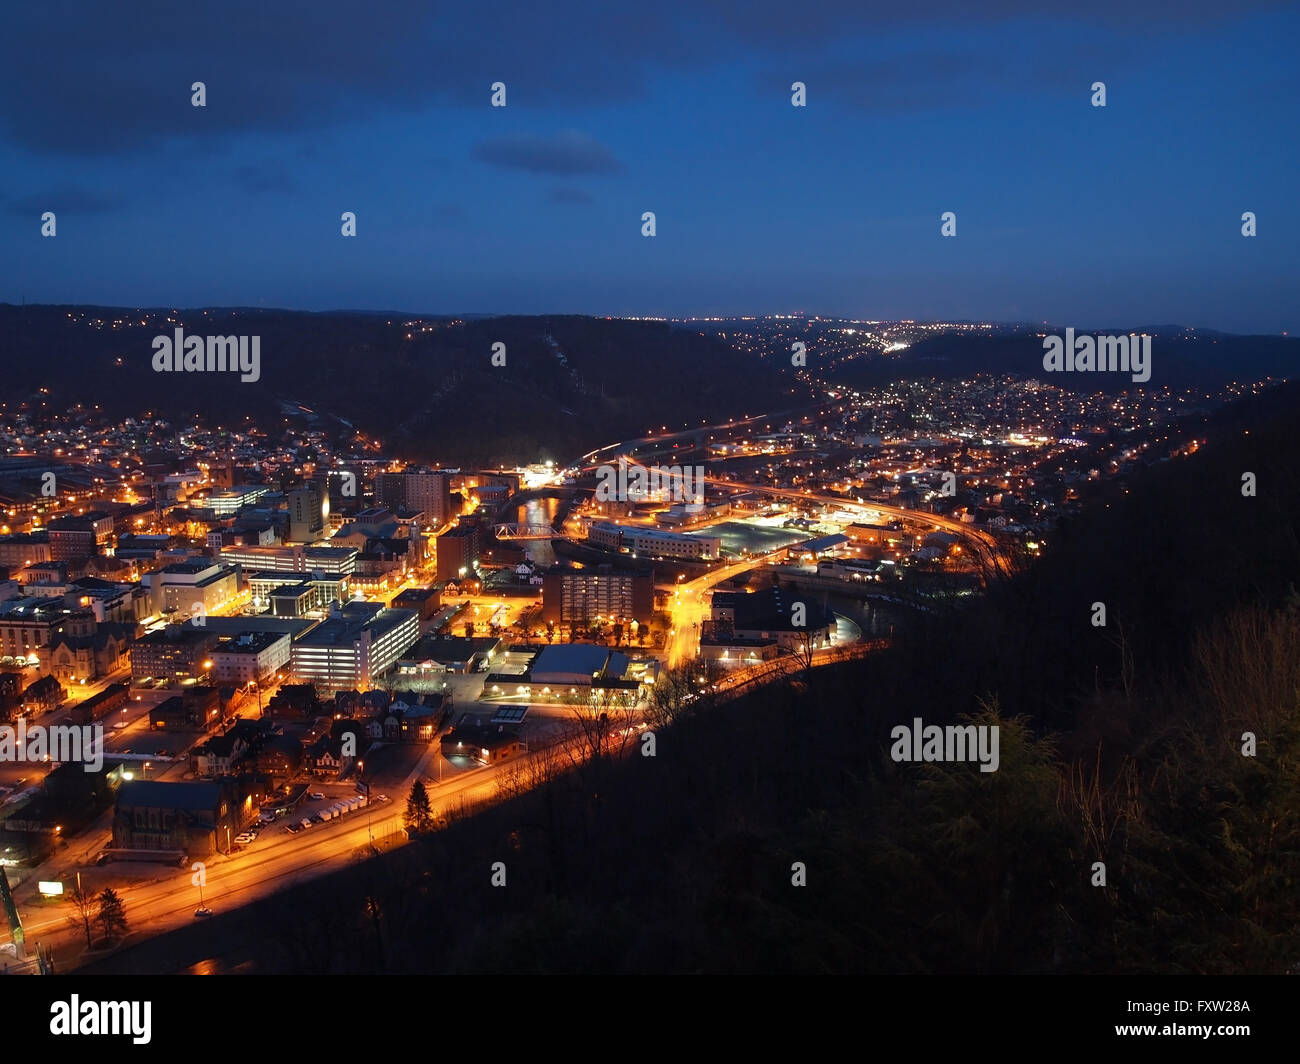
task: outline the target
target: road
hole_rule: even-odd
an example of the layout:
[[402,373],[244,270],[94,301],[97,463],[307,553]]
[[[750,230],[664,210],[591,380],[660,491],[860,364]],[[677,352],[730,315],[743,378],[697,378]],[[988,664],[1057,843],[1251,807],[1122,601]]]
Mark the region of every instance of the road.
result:
[[[375,842],[405,841],[403,826],[406,793],[414,779],[423,779],[429,791],[435,815],[440,817],[464,804],[496,800],[501,776],[533,758],[544,758],[555,764],[556,751],[583,749],[580,737],[496,765],[484,766],[440,779],[431,778],[429,760],[441,756],[438,745],[430,745],[388,803],[378,803],[295,834],[286,832],[284,819],[266,828],[254,843],[231,855],[213,855],[204,862],[203,903],[216,914],[271,896],[283,888],[329,874],[367,856]],[[149,881],[117,887],[136,939],[170,931],[194,921],[200,895],[191,867],[148,866]],[[67,967],[82,951],[81,933],[68,926],[71,905],[38,901],[34,892],[35,874],[15,892],[28,942],[52,949],[56,963]],[[719,681],[715,689],[729,698],[752,686],[783,679],[805,667],[797,659],[788,656],[732,672]],[[868,653],[886,644],[884,640],[816,651],[813,664],[820,665]],[[727,577],[720,569],[692,583]],[[66,869],[70,854],[65,849],[58,862]]]
[[653,444],[659,444],[670,441],[690,439],[700,435],[737,428],[763,421],[776,419],[814,411],[821,412],[823,408],[819,406],[811,406],[751,416],[724,423],[712,425],[704,425],[675,432],[665,432],[617,442],[589,451],[567,468],[584,469],[600,464],[597,460],[602,454],[615,460],[620,452],[630,456],[639,448]]
[[[783,654],[776,658],[749,666],[735,668],[719,679],[711,688],[716,692],[731,695],[739,694],[751,687],[781,679],[788,679],[805,670],[806,663],[799,655]],[[812,656],[812,666],[816,667],[859,658],[890,646],[889,639],[876,639],[857,643],[814,649]]]
[[710,571],[689,581],[677,585],[669,611],[672,618],[672,627],[665,645],[667,668],[674,668],[697,657],[702,624],[710,615],[709,594],[717,585],[763,564],[774,556],[782,553],[788,548],[782,547],[763,554],[749,556],[741,560]]
[[[284,830],[291,817],[267,827],[253,844],[229,856],[213,855],[204,861],[206,879],[202,901],[215,913],[262,899],[287,886],[309,880],[344,867],[365,854],[372,841],[401,833],[406,791],[416,777],[425,779],[437,816],[465,801],[476,802],[494,798],[500,774],[520,764],[519,759],[448,776],[441,783],[428,779],[428,758],[440,756],[438,745],[430,746],[401,790],[387,803],[377,804],[292,835]],[[194,921],[200,893],[191,881],[192,869],[149,865],[148,871],[161,877],[152,881],[118,888],[131,927],[148,935],[158,934]],[[56,962],[80,951],[83,943],[68,925],[69,904],[52,905],[37,901],[33,891],[19,892],[18,904],[28,942],[54,948]]]
[[904,521],[930,526],[931,530],[949,532],[960,537],[977,551],[982,561],[1000,575],[1007,575],[1006,562],[990,533],[975,528],[970,524],[924,511],[898,507],[874,501],[859,502],[854,499],[813,493],[797,489],[783,489],[752,483],[706,478],[706,483],[718,487],[736,488],[821,505],[827,505],[839,508],[862,508]]

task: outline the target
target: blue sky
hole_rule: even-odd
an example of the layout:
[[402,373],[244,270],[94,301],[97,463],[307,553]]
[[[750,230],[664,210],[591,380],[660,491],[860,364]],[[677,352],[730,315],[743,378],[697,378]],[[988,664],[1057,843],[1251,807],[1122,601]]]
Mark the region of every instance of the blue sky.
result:
[[[1015,0],[898,6],[867,2],[602,4],[240,3],[218,4],[49,4],[10,14],[0,56],[0,301],[407,309],[412,311],[682,315],[805,311],[843,316],[1036,320],[1090,324],[1175,323],[1270,334],[1300,328],[1300,211],[1295,203],[1300,76],[1290,55],[1300,22],[1294,5],[1244,2],[1224,16],[1212,4],[1089,3],[1086,19]],[[58,236],[40,237],[41,211],[57,212]],[[490,108],[490,84],[506,82],[508,107]],[[357,238],[340,236],[340,213],[357,212]],[[940,237],[940,213],[957,212],[957,237]],[[206,81],[208,107],[190,107],[192,81]],[[790,84],[806,82],[808,107],[790,106]],[[1090,106],[1090,84],[1107,83],[1107,108]],[[1259,236],[1240,236],[1244,210],[1257,214]],[[644,210],[657,213],[657,236],[639,235]]]

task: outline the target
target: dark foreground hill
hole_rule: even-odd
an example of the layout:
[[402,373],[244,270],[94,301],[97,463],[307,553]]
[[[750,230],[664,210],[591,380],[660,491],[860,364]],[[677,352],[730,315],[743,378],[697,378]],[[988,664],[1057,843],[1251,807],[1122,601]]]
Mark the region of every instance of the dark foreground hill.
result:
[[[249,309],[172,310],[0,305],[0,397],[7,402],[46,402],[52,410],[97,405],[114,417],[153,411],[175,421],[198,414],[214,425],[268,424],[281,415],[283,401],[304,405],[328,428],[341,418],[386,444],[386,450],[418,459],[464,464],[567,458],[663,424],[674,427],[805,405],[809,393],[795,391],[792,377],[696,332],[663,323],[564,316],[458,320],[388,316],[365,313],[315,313]],[[260,336],[260,380],[243,383],[235,373],[157,373],[152,367],[154,336],[171,336],[179,324],[187,335]],[[493,365],[494,344],[504,344],[504,365]]]
[[[1300,389],[1289,386],[1185,427],[1207,446],[1115,486],[1059,537],[1043,564],[980,601],[937,614],[903,636],[894,650],[721,706],[664,704],[656,755],[590,766],[388,856],[101,961],[96,971],[176,971],[215,957],[227,969],[268,972],[1281,972],[1300,964],[1300,595],[1300,442],[1295,438]],[[965,713],[1001,729],[999,771],[981,774],[973,764],[896,764],[888,758],[890,728],[901,722],[949,723]],[[492,887],[490,866],[505,861],[508,885]],[[1257,495],[1241,494],[1242,473],[1256,474]],[[1092,625],[1096,601],[1107,604],[1107,626]],[[806,869],[806,886],[793,885],[796,862]],[[1242,756],[1245,732],[1254,736],[1254,756]]]

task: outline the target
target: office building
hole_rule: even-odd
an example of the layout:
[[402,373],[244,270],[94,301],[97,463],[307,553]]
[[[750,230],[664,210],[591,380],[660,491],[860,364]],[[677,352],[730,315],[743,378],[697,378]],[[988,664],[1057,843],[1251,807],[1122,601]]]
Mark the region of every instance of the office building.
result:
[[267,547],[230,546],[221,548],[221,558],[226,564],[237,565],[249,572],[314,573],[351,576],[355,569],[358,552],[355,548],[293,545],[295,546]]
[[397,661],[419,638],[419,614],[412,610],[389,609],[373,603],[353,602],[341,607],[333,606],[330,617],[298,640],[291,649],[291,672],[298,681],[316,685],[318,689],[330,692],[349,689],[364,690],[376,686]]

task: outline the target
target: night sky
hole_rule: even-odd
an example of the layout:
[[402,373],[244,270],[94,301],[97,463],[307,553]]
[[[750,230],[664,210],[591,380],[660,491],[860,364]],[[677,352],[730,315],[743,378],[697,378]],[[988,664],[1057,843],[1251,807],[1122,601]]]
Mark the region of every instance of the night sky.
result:
[[[1300,12],[1287,3],[1091,1],[1068,18],[1010,0],[919,4],[750,2],[411,3],[407,2],[8,4],[0,53],[0,302],[400,309],[428,313],[582,313],[665,316],[799,311],[856,317],[1048,320],[1085,326],[1172,323],[1268,334],[1300,328],[1300,210],[1297,206]],[[357,238],[340,236],[340,213],[357,212]],[[957,237],[940,237],[940,213],[957,212]],[[506,82],[508,107],[489,106],[492,81]],[[791,82],[806,82],[808,107],[791,107]],[[57,212],[57,237],[39,235],[44,210]],[[192,108],[190,84],[206,82],[207,108]],[[1107,107],[1090,106],[1092,82],[1106,82]],[[658,235],[641,236],[641,213],[656,211]],[[1255,211],[1259,236],[1243,238],[1240,217]]]

